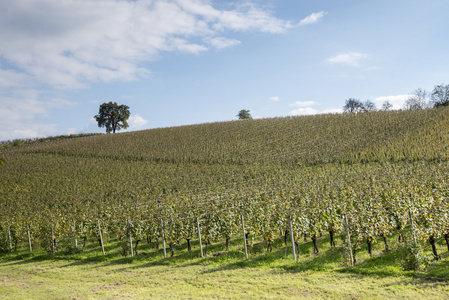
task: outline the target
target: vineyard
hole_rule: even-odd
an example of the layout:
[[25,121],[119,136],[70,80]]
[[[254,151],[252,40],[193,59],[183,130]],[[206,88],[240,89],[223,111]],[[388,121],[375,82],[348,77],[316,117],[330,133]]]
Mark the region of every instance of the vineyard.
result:
[[124,254],[131,255],[138,250],[138,241],[157,240],[166,255],[176,255],[175,244],[187,244],[190,251],[190,242],[199,240],[207,255],[207,245],[223,240],[227,249],[231,240],[244,237],[243,249],[249,237],[263,239],[265,251],[271,252],[275,238],[282,236],[293,244],[292,253],[305,238],[312,241],[315,255],[321,253],[317,238],[324,235],[329,236],[331,248],[336,246],[335,236],[350,237],[342,247],[349,247],[350,263],[357,263],[357,253],[363,244],[371,254],[372,244],[381,239],[386,252],[396,239],[422,246],[430,245],[435,260],[441,258],[434,243],[444,240],[449,252],[449,110],[444,108],[408,111],[383,111],[354,114],[332,114],[213,123],[106,135],[83,135],[0,143],[0,156],[6,162],[0,166],[0,246],[3,251],[14,251],[18,244],[25,242],[30,251],[40,248],[50,252],[81,249],[87,239],[99,237],[101,247],[105,236],[116,237],[124,243]]

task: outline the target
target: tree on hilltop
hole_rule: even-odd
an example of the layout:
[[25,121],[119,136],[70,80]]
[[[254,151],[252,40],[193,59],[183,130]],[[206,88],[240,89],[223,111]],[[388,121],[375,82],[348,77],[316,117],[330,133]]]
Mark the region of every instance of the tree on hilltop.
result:
[[114,133],[118,130],[125,129],[129,127],[127,120],[130,116],[129,106],[125,105],[119,105],[115,102],[105,103],[101,104],[99,110],[99,114],[94,116],[100,128],[106,127],[106,133]]
[[241,119],[252,119],[252,117],[250,113],[250,110],[248,110],[242,109],[242,111],[241,109],[237,115],[238,118]]
[[374,102],[370,100],[366,100],[364,104],[363,102],[363,111],[368,112],[372,111],[376,111],[377,110],[376,106]]
[[442,84],[434,87],[434,89],[432,92],[431,96],[431,100],[435,107],[448,106],[449,106],[449,84],[447,85]]
[[354,113],[365,112],[376,111],[377,109],[375,103],[370,100],[366,100],[364,103],[361,101],[357,99],[353,98],[350,98],[345,101],[345,105],[343,107],[343,111],[347,113]]
[[424,90],[420,88],[419,88],[417,89],[411,93],[410,97],[405,101],[404,105],[404,109],[409,110],[416,110],[423,109],[429,106],[427,101],[428,95],[427,91]]
[[390,102],[391,101],[387,100],[382,104],[382,110],[386,111],[390,110],[393,106]]
[[345,105],[343,107],[343,111],[349,113],[356,113],[361,112],[364,110],[364,106],[362,102],[359,100],[354,98],[350,98],[345,101]]

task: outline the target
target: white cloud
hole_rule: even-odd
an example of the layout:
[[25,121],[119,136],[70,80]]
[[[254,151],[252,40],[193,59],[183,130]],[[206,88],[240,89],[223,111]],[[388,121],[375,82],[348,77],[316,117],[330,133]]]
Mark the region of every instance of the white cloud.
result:
[[281,98],[277,96],[274,96],[269,98],[271,101],[279,101],[280,99]]
[[1,88],[22,87],[31,79],[25,74],[18,72],[14,70],[5,69],[1,69],[1,65],[0,68],[0,86]]
[[303,19],[297,24],[300,26],[302,26],[312,24],[320,21],[327,13],[328,12],[322,11],[319,12],[310,14],[310,15]]
[[383,96],[375,98],[373,101],[379,109],[380,107],[381,109],[383,102],[384,104],[387,100],[388,101],[393,105],[391,109],[402,109],[406,100],[412,96],[413,95],[405,94],[400,94],[402,95]]
[[317,104],[316,102],[312,101],[299,101],[295,102],[289,105],[291,106],[300,107],[300,108],[312,106]]
[[177,50],[181,52],[193,54],[198,54],[201,52],[206,51],[209,49],[205,46],[193,43],[189,43],[187,40],[179,38],[171,38],[168,44],[170,50]]
[[132,131],[132,129],[137,129],[142,127],[148,123],[148,120],[146,120],[142,117],[140,115],[136,114],[129,117],[128,121],[129,127]]
[[307,107],[303,108],[299,108],[291,111],[290,114],[290,115],[294,116],[299,115],[311,115],[318,114],[319,112],[319,111],[313,108]]
[[341,113],[343,109],[339,108],[334,108],[326,109],[321,111],[311,107],[317,105],[318,103],[314,101],[297,101],[295,102],[290,104],[290,106],[298,107],[290,112],[289,115],[293,116],[308,115],[322,114],[335,113]]
[[330,64],[338,64],[351,66],[356,67],[360,65],[360,61],[368,57],[368,54],[356,52],[349,52],[345,53],[339,54],[338,55],[328,58],[327,61]]
[[2,139],[3,140],[22,139],[37,138],[45,136],[51,136],[56,134],[56,124],[28,123],[24,123],[17,127],[11,132],[6,133]]
[[310,107],[316,105],[317,103],[313,101],[297,101],[295,102],[290,104],[290,106],[293,106],[298,108],[291,111],[290,110],[290,115],[310,115],[317,114],[320,112],[319,111],[315,109]]
[[221,49],[230,47],[235,46],[241,43],[240,41],[234,39],[230,39],[222,37],[217,37],[213,38],[209,38],[205,39],[206,42],[212,46],[217,49]]
[[67,135],[77,134],[79,132],[77,128],[68,128],[65,132],[66,136]]
[[331,113],[331,114],[338,113],[342,113],[343,111],[343,109],[339,108],[331,108],[329,109],[324,110],[320,113],[326,114]]
[[[292,27],[290,23],[275,17],[255,4],[235,6],[232,10],[218,10],[211,6],[210,1],[204,0],[139,0],[133,1],[119,0],[113,1],[81,0],[6,0],[0,2],[0,40],[9,42],[0,44],[0,52],[3,59],[17,68],[16,71],[7,71],[17,78],[29,74],[34,81],[62,88],[78,88],[95,81],[109,82],[116,80],[132,80],[146,75],[149,71],[139,66],[143,62],[157,58],[159,53],[166,51],[177,51],[189,53],[198,53],[208,50],[210,45],[219,49],[236,45],[239,41],[221,36],[228,31],[257,31],[278,33]],[[4,81],[12,76],[0,74],[0,85],[14,85],[14,82]],[[199,38],[204,38],[204,44],[198,43]],[[24,81],[22,77],[13,81]]]
[[240,5],[235,10],[220,11],[217,18],[218,22],[212,25],[212,29],[220,31],[227,29],[238,31],[247,31],[254,30],[271,33],[280,33],[286,30],[295,27],[288,21],[286,21],[275,18],[255,4],[249,3],[248,4]]
[[49,112],[53,109],[75,104],[58,97],[35,89],[22,89],[24,90],[0,91],[0,140],[6,140],[18,138],[31,138],[52,135],[56,134],[57,124],[45,124],[35,120],[39,118],[44,118],[48,116]]

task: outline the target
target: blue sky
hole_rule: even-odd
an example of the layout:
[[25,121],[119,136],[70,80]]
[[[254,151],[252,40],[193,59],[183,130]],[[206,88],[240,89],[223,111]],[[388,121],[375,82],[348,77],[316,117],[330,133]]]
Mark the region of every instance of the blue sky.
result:
[[347,98],[374,101],[379,108],[387,99],[399,110],[412,91],[420,87],[430,92],[436,84],[449,84],[449,44],[447,40],[449,1],[445,0],[380,0],[374,1],[352,0],[242,0],[233,1],[182,0],[2,0],[0,6],[0,141],[90,132],[102,132],[93,119],[101,103],[112,101],[130,106],[131,115],[129,131],[208,122],[235,120],[239,109],[249,109],[255,118],[339,112]]

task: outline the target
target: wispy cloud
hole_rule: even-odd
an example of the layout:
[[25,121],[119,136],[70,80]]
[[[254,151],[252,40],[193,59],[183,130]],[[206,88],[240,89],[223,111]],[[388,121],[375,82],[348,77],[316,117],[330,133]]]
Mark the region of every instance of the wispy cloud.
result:
[[300,21],[297,25],[301,26],[307,25],[319,22],[327,13],[328,12],[322,11],[314,13],[313,13],[308,16]]
[[356,52],[348,52],[346,53],[342,53],[335,56],[333,56],[327,59],[327,63],[331,64],[335,64],[351,66],[356,67],[360,66],[360,61],[367,58],[368,54]]
[[0,140],[7,140],[15,138],[33,138],[46,135],[53,135],[57,133],[57,124],[45,124],[35,120],[38,118],[45,118],[50,110],[64,106],[74,104],[54,96],[44,94],[38,90],[30,89],[23,89],[25,90],[6,92],[0,92],[0,116]]
[[235,46],[241,43],[239,40],[226,38],[224,37],[216,37],[214,38],[206,38],[205,41],[212,46],[217,49],[222,49]]
[[[174,1],[160,0],[149,1],[141,0],[131,1],[119,0],[115,1],[71,0],[62,2],[57,0],[6,0],[0,2],[0,40],[9,42],[0,44],[0,51],[3,59],[17,69],[8,71],[14,80],[10,83],[0,73],[1,85],[17,86],[17,81],[25,81],[23,74],[28,74],[36,81],[61,88],[79,88],[88,83],[98,81],[109,82],[115,80],[132,80],[148,74],[148,70],[141,67],[139,63],[157,58],[159,53],[166,51],[176,51],[190,53],[198,53],[209,50],[210,46],[220,49],[238,44],[238,40],[225,38],[226,31],[256,31],[279,33],[292,27],[290,22],[279,19],[257,5],[239,5],[230,10],[219,10],[211,6],[209,1],[191,0],[178,0]],[[204,37],[204,43],[198,43],[198,37]]]
[[269,98],[269,100],[273,101],[277,102],[275,101],[280,101],[280,97],[276,96],[273,96]]

